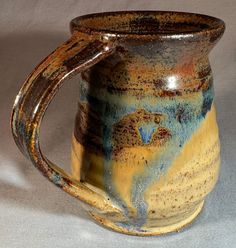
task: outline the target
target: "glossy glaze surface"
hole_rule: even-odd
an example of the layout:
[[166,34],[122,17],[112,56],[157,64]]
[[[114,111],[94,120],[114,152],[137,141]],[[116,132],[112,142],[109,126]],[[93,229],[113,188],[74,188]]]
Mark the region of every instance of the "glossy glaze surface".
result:
[[[22,150],[26,149],[34,164],[53,182],[67,192],[77,197],[86,203],[86,208],[97,221],[117,231],[135,235],[156,235],[178,230],[193,220],[201,211],[205,197],[213,188],[217,180],[220,165],[218,131],[215,114],[213,82],[208,56],[209,52],[220,38],[224,30],[224,23],[219,19],[195,14],[172,12],[144,12],[122,12],[95,14],[77,18],[71,22],[72,38],[52,54],[36,69],[20,92],[13,114],[13,133],[18,144]],[[45,110],[60,83],[61,79],[75,71],[81,72],[81,79],[79,83],[79,108],[76,119],[72,150],[72,179],[43,157],[39,149],[38,138],[38,126]],[[39,91],[30,85],[44,85]]]

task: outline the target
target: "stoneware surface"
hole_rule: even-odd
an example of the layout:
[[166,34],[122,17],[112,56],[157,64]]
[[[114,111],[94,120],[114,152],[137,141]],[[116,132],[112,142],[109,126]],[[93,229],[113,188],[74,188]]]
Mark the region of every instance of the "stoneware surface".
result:
[[[212,247],[234,247],[234,239],[235,195],[233,190],[235,185],[233,161],[234,135],[234,89],[231,85],[234,73],[233,48],[234,33],[229,31],[233,30],[233,25],[230,21],[230,14],[223,16],[224,11],[232,12],[233,8],[229,8],[229,4],[220,8],[220,12],[215,11],[220,5],[216,2],[214,7],[203,10],[203,4],[196,10],[187,5],[181,9],[176,6],[178,10],[204,13],[219,17],[226,21],[228,39],[223,38],[212,52],[210,59],[214,75],[215,101],[218,121],[221,133],[222,166],[220,180],[215,189],[207,198],[205,208],[197,221],[191,227],[176,235],[152,238],[141,238],[121,235],[107,230],[98,226],[86,217],[84,212],[79,208],[77,200],[71,197],[47,182],[17,151],[10,137],[8,116],[14,96],[24,79],[40,60],[61,43],[68,39],[69,35],[58,32],[64,24],[61,19],[62,12],[58,13],[58,19],[44,18],[45,24],[38,24],[38,15],[42,16],[43,3],[39,5],[26,4],[27,8],[38,8],[31,17],[26,14],[18,17],[17,25],[11,22],[6,25],[2,22],[2,39],[1,54],[5,59],[1,70],[3,78],[6,82],[1,90],[1,110],[3,117],[1,137],[1,191],[2,199],[0,207],[2,212],[1,220],[1,240],[4,247],[20,247],[29,245],[33,247],[48,247],[48,245],[62,247],[109,247],[111,243],[116,247],[121,247],[125,245],[131,247],[142,247],[148,245],[163,247],[195,247],[203,246]],[[70,149],[71,135],[76,104],[78,97],[84,97],[78,94],[78,87],[85,87],[90,74],[85,73],[82,78],[84,84],[78,86],[78,78],[73,79],[64,88],[51,106],[41,129],[42,145],[43,152],[53,161],[63,166],[67,162],[66,155]],[[158,121],[158,116],[154,117],[147,113],[140,111],[134,113],[141,118],[151,120],[162,127],[168,128],[167,121]],[[144,130],[138,129],[142,142],[147,146],[156,145],[154,133],[142,137],[140,133],[149,134]],[[132,116],[128,116],[120,124],[129,123],[132,128],[141,124]],[[214,121],[215,111],[213,107],[202,120]],[[119,153],[119,143],[132,144],[121,135],[117,142],[117,149]],[[202,132],[213,136],[217,131],[211,123],[210,131],[205,124],[204,126],[209,132]],[[83,13],[75,13],[74,6],[69,4],[68,9],[64,8],[65,12],[71,9],[74,17]],[[89,174],[84,173],[83,180],[92,182]],[[8,12],[3,10],[2,20],[6,20]],[[115,160],[122,162],[123,156],[114,156]],[[58,185],[61,179],[56,176],[52,178]],[[126,189],[121,185],[119,189],[120,196]],[[165,10],[168,2],[157,7]],[[78,133],[75,132],[74,141],[79,141]],[[124,132],[122,128],[117,128],[117,134]],[[17,11],[17,7],[11,6],[11,12]],[[53,32],[50,23],[54,23],[56,28]],[[48,35],[42,31],[45,27],[48,31]],[[151,85],[147,85],[147,90],[151,92]],[[138,206],[134,206],[134,214],[138,210]],[[167,9],[173,9],[174,5],[169,5]],[[227,109],[231,109],[231,115],[227,114]],[[100,64],[105,72],[106,65]],[[108,94],[115,93],[110,88]],[[116,192],[112,188],[110,195]],[[99,186],[104,189],[104,183]],[[194,152],[198,148],[193,146]],[[100,108],[101,104],[94,107]],[[156,128],[155,123],[151,128]],[[99,164],[99,158],[95,162]],[[23,51],[24,57],[20,56]],[[118,170],[117,176],[121,175]],[[20,33],[16,31],[25,30]],[[81,123],[75,125],[80,127]],[[97,99],[100,94],[96,94]],[[167,146],[167,142],[162,144]],[[131,214],[133,209],[129,209]],[[53,13],[57,16],[57,12]]]
[[[209,53],[222,35],[225,28],[224,21],[208,16],[183,12],[127,11],[125,12],[106,12],[78,17],[72,20],[71,25],[72,37],[41,62],[26,80],[15,100],[12,115],[11,124],[13,136],[19,148],[48,179],[68,193],[87,204],[85,208],[96,221],[121,233],[137,235],[157,235],[177,231],[193,221],[202,208],[205,197],[213,188],[218,178],[220,159],[220,145],[214,103],[213,79],[208,58]],[[74,72],[81,73],[79,84],[79,107],[76,119],[72,150],[72,177],[46,159],[41,152],[38,133],[45,110],[65,78],[71,76]]]

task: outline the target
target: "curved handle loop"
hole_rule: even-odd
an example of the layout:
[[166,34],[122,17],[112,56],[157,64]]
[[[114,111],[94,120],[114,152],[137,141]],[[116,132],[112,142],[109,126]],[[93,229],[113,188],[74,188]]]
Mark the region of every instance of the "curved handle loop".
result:
[[74,180],[61,169],[48,160],[41,152],[39,142],[39,130],[42,119],[49,104],[65,79],[88,68],[109,55],[115,50],[114,43],[101,41],[90,35],[74,32],[71,38],[59,47],[41,62],[30,75],[26,80],[16,98],[13,109],[11,125],[12,125],[12,132],[16,143],[23,154],[31,159],[33,163],[48,179],[71,195],[92,206],[101,211],[111,212],[115,212],[119,211],[118,207],[112,206],[103,193],[92,190],[84,184],[78,181]]

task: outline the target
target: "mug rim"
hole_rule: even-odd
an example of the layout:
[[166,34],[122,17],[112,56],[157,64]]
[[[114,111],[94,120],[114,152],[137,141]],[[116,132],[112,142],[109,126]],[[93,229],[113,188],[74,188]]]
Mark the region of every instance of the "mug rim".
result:
[[[104,36],[123,37],[151,37],[163,39],[168,38],[178,39],[183,38],[188,38],[206,35],[220,35],[224,33],[225,27],[225,22],[222,20],[216,17],[208,15],[190,12],[169,11],[149,10],[133,10],[129,11],[118,11],[100,12],[89,14],[84,15],[73,18],[70,23],[70,28],[72,33],[75,31],[79,31],[90,34],[95,34]],[[153,16],[157,18],[163,16],[163,18],[168,15],[175,15],[180,18],[188,25],[187,18],[199,20],[199,26],[205,26],[197,30],[189,30],[184,32],[180,29],[176,29],[175,31],[168,32],[168,30],[163,32],[159,30],[152,32],[139,32],[135,30],[132,32],[120,29],[116,30],[110,28],[106,28],[102,27],[103,23],[99,28],[99,24],[97,27],[85,23],[94,20],[104,18],[106,21],[116,17],[120,16],[121,20],[127,16],[133,17],[146,16]],[[178,24],[182,22],[176,21],[175,24]],[[192,21],[191,25],[194,23]]]

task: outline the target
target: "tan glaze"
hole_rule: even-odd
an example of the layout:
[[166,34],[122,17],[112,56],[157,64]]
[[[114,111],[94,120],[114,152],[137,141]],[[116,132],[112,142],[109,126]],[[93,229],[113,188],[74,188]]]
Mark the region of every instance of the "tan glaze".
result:
[[[83,202],[85,208],[96,221],[112,229],[123,233],[142,236],[163,234],[179,230],[194,220],[201,210],[206,196],[213,189],[218,177],[220,160],[218,131],[215,113],[212,74],[207,55],[224,32],[224,22],[216,18],[197,14],[175,12],[132,11],[94,14],[76,18],[71,23],[72,37],[41,62],[29,76],[17,96],[12,113],[12,130],[14,138],[19,148],[46,177],[56,185]],[[79,93],[79,110],[76,117],[74,134],[72,144],[72,177],[42,155],[39,143],[39,127],[46,108],[65,79],[75,73],[81,73]]]
[[[220,161],[219,154],[219,148],[218,129],[216,124],[215,107],[213,106],[211,111],[209,111],[204,121],[198,130],[186,144],[181,152],[173,162],[168,171],[147,190],[145,197],[148,203],[148,218],[143,229],[148,231],[138,235],[157,235],[179,230],[193,221],[202,209],[204,200],[207,194],[213,189],[218,177]],[[143,169],[139,168],[134,168],[134,164],[138,163],[131,158],[134,157],[139,162],[144,155],[147,161],[153,155],[153,151],[147,151],[143,148],[136,148],[132,149],[126,148],[122,152],[131,159],[124,164],[118,162],[114,165],[115,169],[113,176],[114,183],[115,183],[119,192],[132,209],[132,203],[130,202],[131,182],[130,176]],[[72,171],[74,176],[80,178],[80,173],[84,151],[82,146],[73,137],[72,154]],[[88,181],[92,183],[98,181],[99,170],[102,170],[102,157],[92,154],[87,154],[86,160],[90,160],[90,168]],[[91,216],[100,223],[121,232],[130,234],[132,231],[124,229],[116,225],[104,216],[91,213]],[[117,221],[116,216],[113,216],[113,221]],[[126,168],[128,163],[131,168]],[[196,152],[196,144],[198,144],[198,148]],[[98,186],[104,187],[102,183]]]

